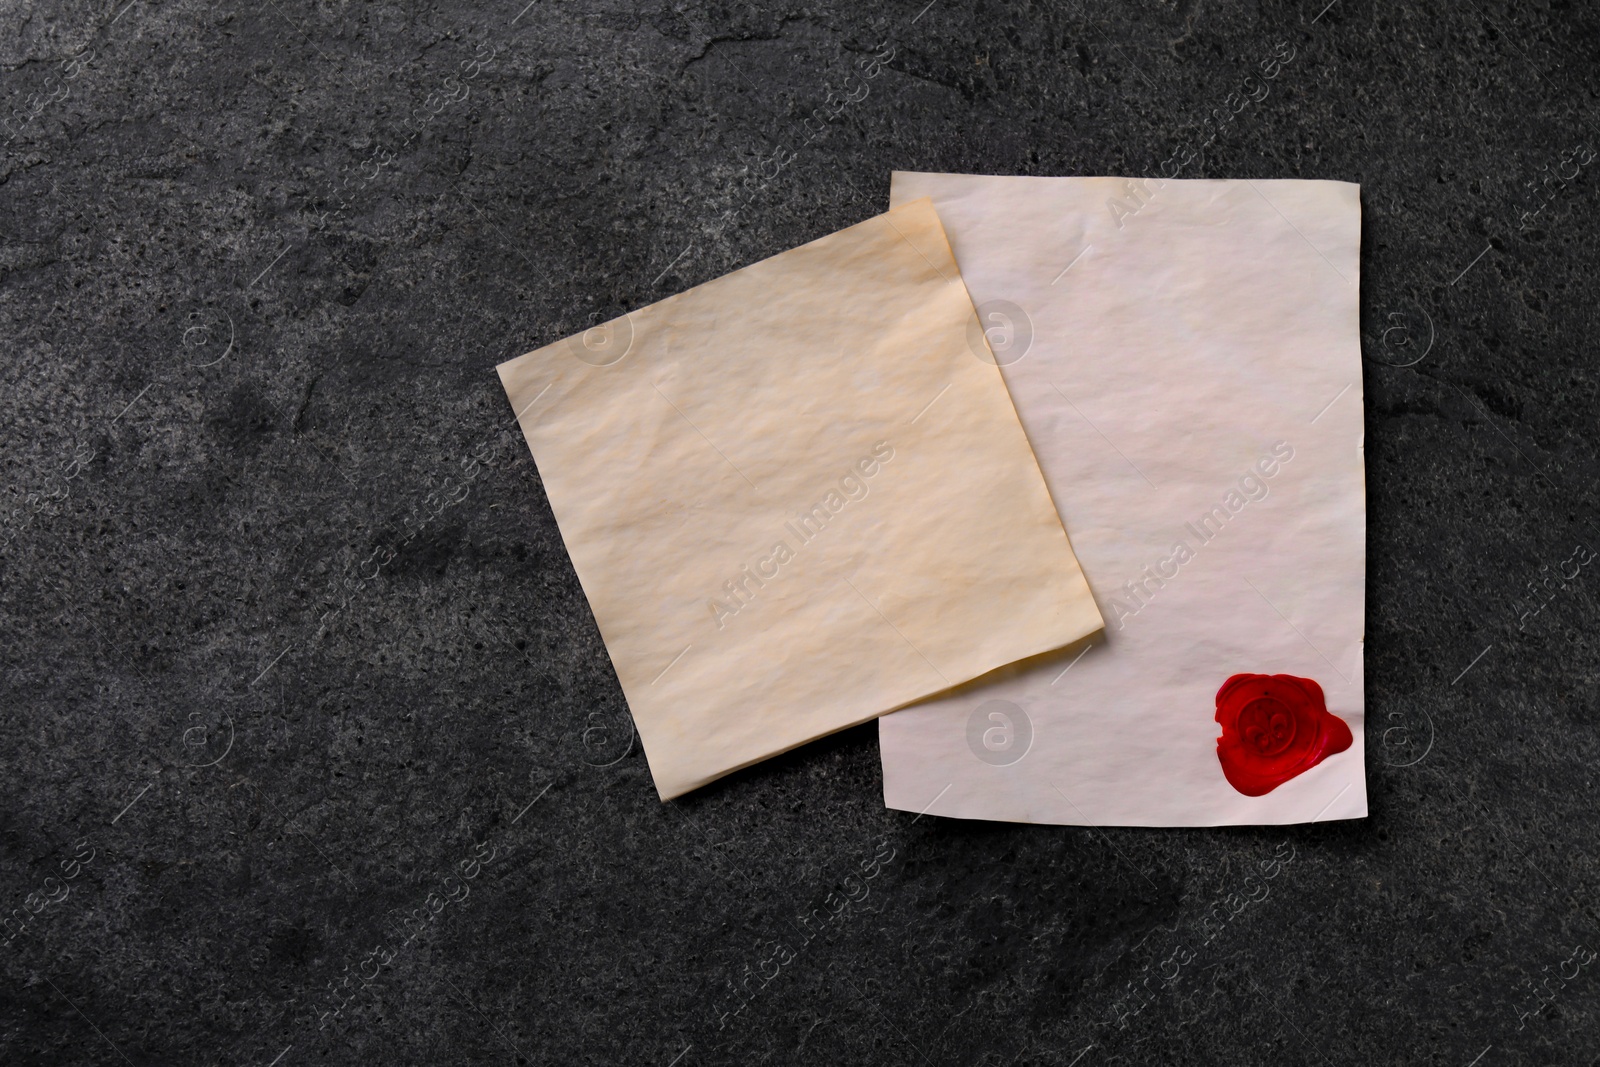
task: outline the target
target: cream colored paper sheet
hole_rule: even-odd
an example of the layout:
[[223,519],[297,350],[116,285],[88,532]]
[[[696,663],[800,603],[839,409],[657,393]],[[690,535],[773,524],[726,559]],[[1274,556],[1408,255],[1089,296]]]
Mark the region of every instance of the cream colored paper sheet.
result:
[[929,202],[913,203],[503,364],[498,368],[634,717],[659,794],[667,800],[744,766],[1095,631],[1102,624]]
[[[1008,386],[1106,621],[1104,640],[879,720],[886,802],[893,808],[959,817],[1063,824],[1183,826],[1299,822],[1365,815],[1362,667],[1365,524],[1361,364],[1358,334],[1359,187],[1329,181],[1145,181],[896,173],[890,203],[933,197],[970,291],[999,354]],[[1244,796],[1225,780],[1217,755],[1216,691],[1234,673],[1287,674],[1314,679],[1355,736],[1353,746],[1261,796]]]

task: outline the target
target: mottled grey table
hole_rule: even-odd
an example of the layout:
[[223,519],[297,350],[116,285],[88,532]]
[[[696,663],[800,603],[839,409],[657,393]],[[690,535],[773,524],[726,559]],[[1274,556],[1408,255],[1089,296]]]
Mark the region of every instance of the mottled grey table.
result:
[[[96,2],[0,5],[0,308],[7,336],[0,446],[0,903],[7,909],[0,980],[0,1060],[7,1064],[1081,1064],[1567,1064],[1596,1062],[1600,982],[1595,904],[1596,588],[1595,148],[1600,148],[1600,13],[1583,4],[1200,3],[682,4],[540,0],[485,4]],[[1151,174],[1176,151],[1193,151],[1185,176],[1319,177],[1362,183],[1369,516],[1369,820],[1299,829],[1167,832],[968,824],[883,810],[874,728],[858,728],[745,771],[667,807],[657,801],[617,683],[492,366],[512,355],[880,212],[892,168],[1035,174]],[[1244,81],[1284,49],[1293,53],[1262,100]]]

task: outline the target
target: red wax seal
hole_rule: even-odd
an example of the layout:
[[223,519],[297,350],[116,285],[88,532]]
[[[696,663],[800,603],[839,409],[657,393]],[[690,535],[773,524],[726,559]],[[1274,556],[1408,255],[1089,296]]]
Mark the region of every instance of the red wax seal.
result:
[[1353,742],[1351,730],[1344,721],[1327,710],[1323,690],[1314,680],[1287,675],[1236,674],[1228,679],[1216,693],[1216,720],[1223,728],[1217,743],[1217,754],[1225,777],[1235,789],[1246,796],[1261,796],[1326,759],[1349,748]]

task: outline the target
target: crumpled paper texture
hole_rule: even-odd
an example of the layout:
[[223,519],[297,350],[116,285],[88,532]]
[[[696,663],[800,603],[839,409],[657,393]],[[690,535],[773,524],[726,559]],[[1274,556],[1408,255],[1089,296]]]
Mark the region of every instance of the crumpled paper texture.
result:
[[667,800],[757,761],[1093,632],[1102,624],[929,202],[913,203],[507,362],[498,368],[632,713],[659,793]]
[[[1358,186],[1339,182],[997,177],[896,172],[891,204],[932,197],[983,322],[1004,349],[1002,372],[1106,622],[1104,637],[879,720],[886,802],[893,808],[957,817],[1059,824],[1181,826],[1290,823],[1365,816],[1362,678],[1365,547],[1362,387],[1358,316],[1360,215]],[[1314,678],[1354,735],[1354,745],[1259,797],[1244,796],[1227,783],[1217,756],[1216,691],[1238,672]]]

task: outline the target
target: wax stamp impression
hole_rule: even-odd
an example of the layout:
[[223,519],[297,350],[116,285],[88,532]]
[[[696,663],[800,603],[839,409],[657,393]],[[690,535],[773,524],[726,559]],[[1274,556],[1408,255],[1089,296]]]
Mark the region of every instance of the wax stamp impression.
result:
[[1348,724],[1327,710],[1323,690],[1315,680],[1286,675],[1235,674],[1216,693],[1216,720],[1223,728],[1217,743],[1217,754],[1225,777],[1237,791],[1248,796],[1261,796],[1352,745],[1353,737]]

